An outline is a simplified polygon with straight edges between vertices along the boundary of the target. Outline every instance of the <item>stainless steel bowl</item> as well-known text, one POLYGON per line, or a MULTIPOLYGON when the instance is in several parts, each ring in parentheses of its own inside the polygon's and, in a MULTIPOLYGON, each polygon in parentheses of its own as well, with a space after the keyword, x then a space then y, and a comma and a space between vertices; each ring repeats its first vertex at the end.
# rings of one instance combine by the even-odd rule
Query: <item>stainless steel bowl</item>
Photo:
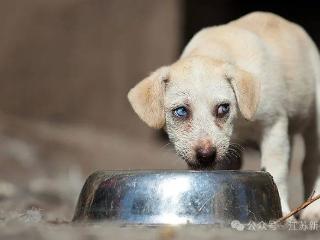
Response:
POLYGON ((180 171, 163 170, 159 171, 106 171, 93 173, 87 180, 80 194, 73 221, 92 220, 114 220, 131 224, 216 224, 224 226, 230 225, 231 221, 236 220, 241 222, 260 221, 268 222, 281 217, 281 206, 278 192, 271 175, 265 172, 245 171, 180 171))

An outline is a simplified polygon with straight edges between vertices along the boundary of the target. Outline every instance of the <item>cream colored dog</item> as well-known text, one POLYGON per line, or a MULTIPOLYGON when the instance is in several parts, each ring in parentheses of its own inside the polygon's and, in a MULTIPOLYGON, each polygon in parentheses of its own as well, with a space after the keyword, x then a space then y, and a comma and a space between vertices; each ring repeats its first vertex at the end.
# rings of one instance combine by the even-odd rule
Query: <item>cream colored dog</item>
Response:
MULTIPOLYGON (((127 95, 132 106, 142 120, 152 127, 165 129, 177 152, 193 169, 214 169, 219 163, 231 161, 238 154, 234 143, 238 141, 253 141, 259 144, 261 152, 261 167, 272 174, 279 190, 283 212, 289 213, 287 183, 288 171, 291 153, 291 145, 293 134, 302 133, 306 147, 306 154, 303 166, 303 176, 306 198, 314 189, 320 194, 319 159, 319 126, 317 120, 320 116, 320 99, 315 96, 320 94, 320 64, 318 51, 314 43, 305 31, 299 26, 271 13, 255 12, 224 25, 206 28, 197 33, 188 44, 179 60, 170 66, 161 67, 134 87, 127 95)), ((320 203, 315 202, 303 211, 302 218, 320 219, 320 203)))

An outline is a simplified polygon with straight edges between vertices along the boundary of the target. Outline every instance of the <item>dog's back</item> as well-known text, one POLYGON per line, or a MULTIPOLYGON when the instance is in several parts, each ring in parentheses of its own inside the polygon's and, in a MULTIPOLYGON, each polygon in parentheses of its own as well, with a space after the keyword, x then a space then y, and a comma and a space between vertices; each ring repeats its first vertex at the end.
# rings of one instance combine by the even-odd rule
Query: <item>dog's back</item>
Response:
MULTIPOLYGON (((315 109, 310 109, 315 107, 314 103, 316 92, 320 85, 320 66, 319 53, 315 44, 310 37, 302 27, 279 16, 272 13, 264 12, 255 12, 244 16, 237 20, 229 23, 230 24, 245 29, 258 35, 265 42, 274 65, 273 69, 276 70, 276 64, 279 68, 278 73, 279 81, 284 81, 283 90, 281 93, 284 105, 289 116, 293 118, 295 125, 302 125, 300 120, 304 121, 305 119, 310 118, 309 113, 318 111, 315 109)), ((267 88, 274 89, 272 85, 277 84, 269 79, 264 80, 269 83, 261 86, 267 88)), ((320 102, 318 97, 318 107, 320 107, 320 102)), ((298 129, 297 126, 293 128, 298 129)))
POLYGON ((256 115, 257 120, 263 119, 267 116, 276 115, 280 112, 286 112, 295 122, 305 119, 310 112, 314 98, 316 78, 319 78, 319 58, 316 46, 303 28, 296 24, 286 20, 281 17, 271 13, 261 12, 253 12, 227 24, 213 27, 206 28, 196 34, 185 49, 181 58, 194 55, 206 55, 213 58, 222 59, 237 65, 256 76, 259 80, 261 84, 261 93, 260 104, 264 106, 263 109, 259 108, 256 115))

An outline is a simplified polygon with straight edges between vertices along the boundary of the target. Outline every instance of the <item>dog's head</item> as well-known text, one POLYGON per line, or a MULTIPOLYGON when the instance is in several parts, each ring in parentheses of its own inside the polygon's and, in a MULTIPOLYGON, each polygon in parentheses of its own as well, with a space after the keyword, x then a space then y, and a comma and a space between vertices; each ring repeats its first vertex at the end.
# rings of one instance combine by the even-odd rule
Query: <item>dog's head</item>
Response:
POLYGON ((233 127, 233 122, 239 111, 246 120, 253 119, 259 100, 259 84, 249 73, 231 64, 217 61, 204 57, 190 57, 178 61, 170 66, 160 68, 139 83, 129 92, 128 97, 133 108, 140 118, 152 128, 165 128, 171 141, 174 145, 177 152, 188 164, 192 169, 199 169, 214 168, 217 162, 222 161, 228 153, 233 127))

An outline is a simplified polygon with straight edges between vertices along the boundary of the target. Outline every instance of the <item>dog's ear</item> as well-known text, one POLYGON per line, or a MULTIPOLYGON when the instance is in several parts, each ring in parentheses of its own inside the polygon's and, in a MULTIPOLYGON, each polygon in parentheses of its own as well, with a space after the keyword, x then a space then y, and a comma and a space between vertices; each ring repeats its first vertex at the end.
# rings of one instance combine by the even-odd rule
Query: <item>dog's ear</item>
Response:
POLYGON ((128 98, 134 110, 141 119, 151 127, 159 129, 163 127, 165 123, 164 98, 165 85, 169 78, 169 67, 161 67, 150 75, 150 76, 144 79, 140 82, 133 88, 128 92, 128 98))
POLYGON ((253 120, 255 114, 259 103, 260 97, 260 82, 255 79, 250 73, 246 71, 234 66, 228 65, 225 74, 226 78, 230 83, 236 96, 238 106, 243 117, 248 120, 253 120))

